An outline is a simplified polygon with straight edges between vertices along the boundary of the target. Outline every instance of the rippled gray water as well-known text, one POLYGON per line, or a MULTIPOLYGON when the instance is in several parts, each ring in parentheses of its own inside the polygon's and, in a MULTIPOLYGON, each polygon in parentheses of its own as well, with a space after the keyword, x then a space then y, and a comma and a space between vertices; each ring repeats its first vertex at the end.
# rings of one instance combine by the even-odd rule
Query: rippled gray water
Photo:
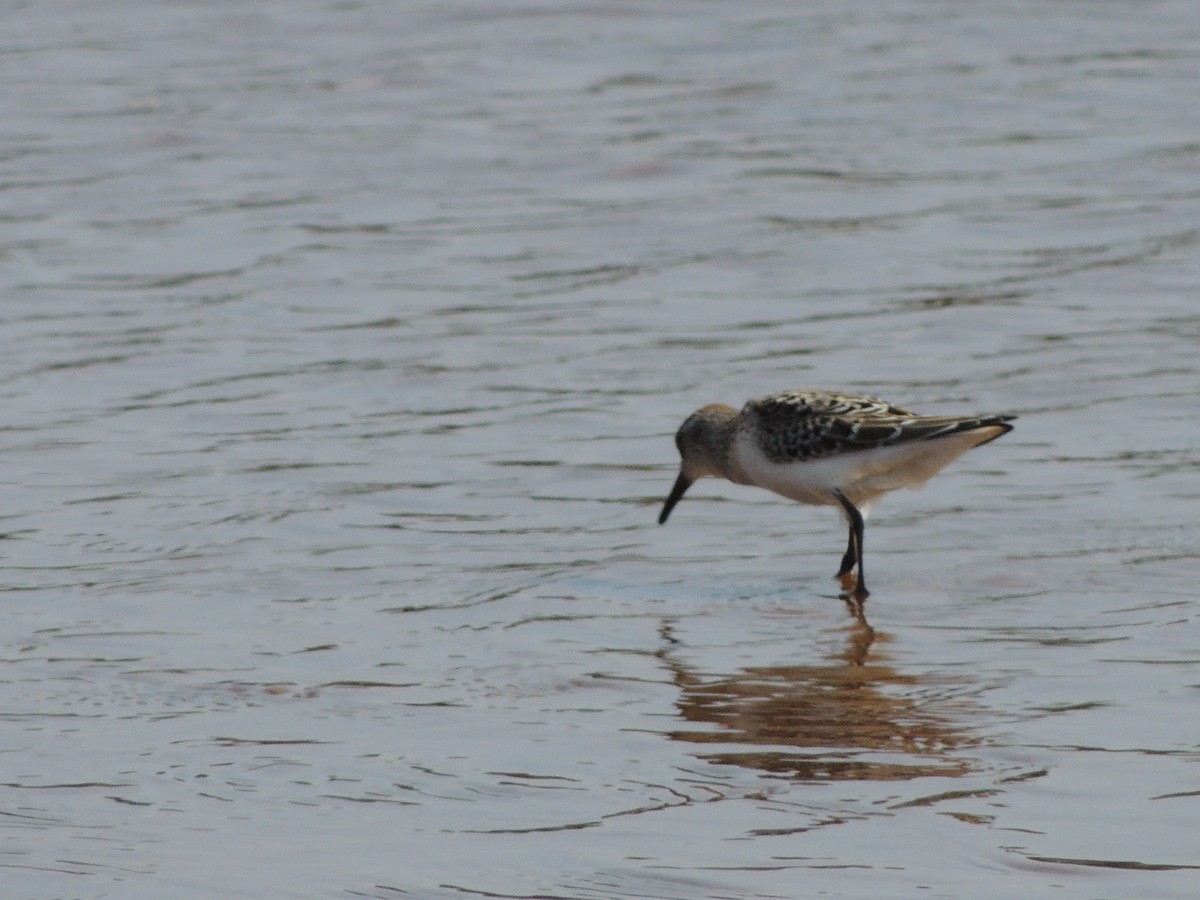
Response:
POLYGON ((1200 21, 1191 2, 1103 2, 746 4, 121 2, 13 5, 0 40, 6 87, 0 99, 0 612, 0 874, 7 897, 405 896, 422 898, 1195 897, 1200 876, 1200 699, 1197 399, 1200 382, 1200 21), (925 412, 1015 412, 1018 429, 957 463, 922 491, 886 498, 868 528, 874 638, 855 627, 831 580, 846 537, 833 513, 713 481, 696 487, 663 529, 653 522, 676 469, 671 433, 695 406, 803 386, 866 390, 925 412))

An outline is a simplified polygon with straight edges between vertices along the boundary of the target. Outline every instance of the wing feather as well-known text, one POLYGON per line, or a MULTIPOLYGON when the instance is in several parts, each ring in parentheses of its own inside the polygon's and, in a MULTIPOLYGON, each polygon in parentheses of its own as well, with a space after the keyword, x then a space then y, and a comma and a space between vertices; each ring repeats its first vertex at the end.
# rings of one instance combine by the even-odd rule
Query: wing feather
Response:
POLYGON ((754 427, 760 448, 769 459, 776 462, 789 462, 819 459, 833 455, 917 441, 933 440, 947 435, 1002 424, 1012 418, 1007 416, 976 416, 964 417, 922 416, 872 397, 815 391, 787 391, 747 403, 743 410, 743 418, 754 427))

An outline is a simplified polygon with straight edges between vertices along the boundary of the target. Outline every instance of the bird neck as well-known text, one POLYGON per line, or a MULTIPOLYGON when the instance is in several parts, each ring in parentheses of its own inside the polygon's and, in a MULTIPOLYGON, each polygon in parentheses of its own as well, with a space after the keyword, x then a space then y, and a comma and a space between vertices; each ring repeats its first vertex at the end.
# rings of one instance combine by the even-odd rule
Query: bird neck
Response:
POLYGON ((747 485, 753 483, 740 462, 737 444, 744 436, 744 430, 738 412, 730 407, 721 404, 706 408, 708 423, 706 446, 706 455, 716 474, 734 483, 747 485))

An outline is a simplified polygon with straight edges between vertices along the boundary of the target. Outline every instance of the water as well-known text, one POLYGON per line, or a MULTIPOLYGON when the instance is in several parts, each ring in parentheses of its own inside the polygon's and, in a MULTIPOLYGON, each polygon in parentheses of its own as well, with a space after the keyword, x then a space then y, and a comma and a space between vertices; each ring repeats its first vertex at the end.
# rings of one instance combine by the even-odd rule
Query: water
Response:
POLYGON ((21 4, 6 14, 0 179, 1 613, 0 861, 7 897, 48 897, 1194 897, 1200 860, 1197 466, 1200 25, 1189 2, 797 4, 193 3, 21 4), (1017 430, 957 462, 923 491, 887 497, 867 528, 874 639, 854 626, 831 581, 845 537, 832 513, 712 481, 696 486, 663 529, 652 524, 676 468, 670 433, 695 406, 803 386, 866 390, 926 412, 1015 412, 1017 430))

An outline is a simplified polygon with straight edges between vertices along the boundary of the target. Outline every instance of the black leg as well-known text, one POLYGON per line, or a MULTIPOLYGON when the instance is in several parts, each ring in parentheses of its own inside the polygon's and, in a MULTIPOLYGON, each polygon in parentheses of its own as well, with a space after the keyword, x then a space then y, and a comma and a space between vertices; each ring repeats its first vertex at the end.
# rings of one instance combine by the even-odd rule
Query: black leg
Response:
POLYGON ((855 536, 853 526, 850 527, 849 534, 849 538, 848 547, 841 563, 839 570, 834 577, 840 578, 851 572, 854 568, 858 560, 856 551, 855 536))
POLYGON ((845 510, 850 520, 850 547, 847 553, 848 557, 852 549, 857 557, 857 582, 854 593, 855 597, 860 601, 866 598, 869 593, 866 588, 863 567, 863 543, 864 523, 861 513, 847 497, 839 489, 834 489, 833 493, 835 497, 845 510))

